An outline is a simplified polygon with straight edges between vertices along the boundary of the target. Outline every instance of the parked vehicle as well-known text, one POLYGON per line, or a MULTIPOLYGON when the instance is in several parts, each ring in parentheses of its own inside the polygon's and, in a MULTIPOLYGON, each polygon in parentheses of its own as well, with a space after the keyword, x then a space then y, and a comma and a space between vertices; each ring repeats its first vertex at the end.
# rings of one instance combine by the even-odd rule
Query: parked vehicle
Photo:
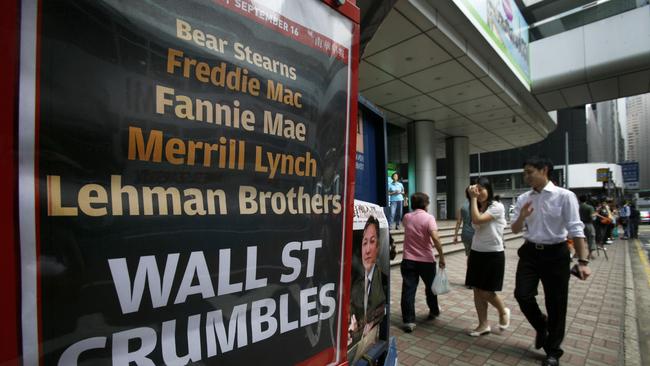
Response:
POLYGON ((638 208, 640 212, 640 219, 641 223, 650 224, 650 206, 639 206, 638 208))

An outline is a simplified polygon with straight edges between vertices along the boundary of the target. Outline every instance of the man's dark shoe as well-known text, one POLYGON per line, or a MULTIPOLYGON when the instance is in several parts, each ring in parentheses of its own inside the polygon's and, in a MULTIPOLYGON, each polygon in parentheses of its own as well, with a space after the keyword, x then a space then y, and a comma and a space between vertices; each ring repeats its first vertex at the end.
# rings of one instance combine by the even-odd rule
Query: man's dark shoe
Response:
POLYGON ((415 323, 405 323, 403 327, 403 330, 407 333, 411 333, 415 329, 416 325, 415 323))
POLYGON ((435 313, 430 311, 428 316, 427 318, 428 320, 432 320, 436 318, 441 314, 439 313, 435 313))
POLYGON ((559 359, 553 356, 549 356, 542 362, 542 366, 559 366, 559 359))

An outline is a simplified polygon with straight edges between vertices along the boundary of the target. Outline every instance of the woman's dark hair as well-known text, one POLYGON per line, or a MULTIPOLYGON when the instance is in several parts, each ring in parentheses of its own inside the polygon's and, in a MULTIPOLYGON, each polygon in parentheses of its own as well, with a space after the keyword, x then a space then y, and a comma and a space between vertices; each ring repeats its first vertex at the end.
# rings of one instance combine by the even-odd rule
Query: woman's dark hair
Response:
POLYGON ((468 185, 465 190, 465 195, 468 201, 472 200, 471 199, 469 192, 469 190, 471 186, 472 185, 468 185))
POLYGON ((547 174, 547 178, 551 181, 551 175, 553 171, 553 164, 549 157, 538 155, 527 158, 522 166, 524 167, 527 165, 531 166, 541 171, 544 167, 548 167, 547 174))
POLYGON ((477 182, 477 184, 486 189, 488 195, 486 203, 483 208, 482 212, 484 212, 492 203, 494 199, 494 195, 493 190, 491 183, 488 178, 484 177, 480 177, 477 182))
POLYGON ((398 181, 400 177, 399 173, 395 172, 391 175, 391 179, 396 175, 397 175, 397 179, 398 181))
POLYGON ((421 209, 426 210, 426 208, 430 203, 429 197, 426 193, 420 192, 415 192, 411 197, 411 208, 415 210, 416 209, 421 209))

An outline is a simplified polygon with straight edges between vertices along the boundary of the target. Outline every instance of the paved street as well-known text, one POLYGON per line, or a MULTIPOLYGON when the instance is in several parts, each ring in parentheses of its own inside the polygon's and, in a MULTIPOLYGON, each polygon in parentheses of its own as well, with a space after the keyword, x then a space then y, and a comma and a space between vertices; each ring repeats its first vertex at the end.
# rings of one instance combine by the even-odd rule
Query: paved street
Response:
MULTIPOLYGON (((424 297, 424 286, 420 283, 416 300, 417 327, 413 333, 407 334, 402 329, 400 308, 401 280, 398 265, 391 268, 391 334, 398 339, 399 365, 538 365, 543 359, 544 353, 533 348, 535 332, 525 319, 513 296, 517 258, 516 250, 521 245, 522 239, 507 242, 506 257, 506 271, 504 289, 501 293, 507 306, 512 310, 511 327, 503 333, 497 329, 498 317, 495 308, 489 307, 489 318, 494 333, 477 338, 466 336, 466 330, 475 326, 477 321, 473 300, 472 291, 464 288, 465 258, 463 253, 448 255, 447 266, 453 291, 439 297, 441 316, 433 321, 425 320, 428 313, 424 297)), ((628 255, 639 262, 637 241, 617 241, 612 245, 607 246, 609 261, 602 254, 590 263, 594 275, 585 282, 571 277, 567 323, 567 331, 563 346, 565 354, 561 359, 561 365, 628 365, 641 364, 636 332, 636 316, 633 282, 642 292, 647 293, 648 280, 643 280, 644 272, 634 274, 634 280, 628 255)), ((543 292, 540 285, 538 302, 543 305, 543 292)), ((641 234, 650 232, 644 227, 641 234)))

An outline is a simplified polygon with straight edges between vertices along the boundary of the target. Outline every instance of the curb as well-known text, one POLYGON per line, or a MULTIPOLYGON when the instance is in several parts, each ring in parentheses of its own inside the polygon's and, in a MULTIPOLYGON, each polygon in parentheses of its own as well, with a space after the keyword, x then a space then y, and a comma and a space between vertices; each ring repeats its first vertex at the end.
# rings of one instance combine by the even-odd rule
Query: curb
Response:
POLYGON ((623 364, 627 366, 634 366, 641 365, 638 334, 638 328, 635 289, 630 256, 630 246, 636 243, 630 240, 625 247, 625 306, 623 327, 624 327, 622 334, 623 342, 623 364))

